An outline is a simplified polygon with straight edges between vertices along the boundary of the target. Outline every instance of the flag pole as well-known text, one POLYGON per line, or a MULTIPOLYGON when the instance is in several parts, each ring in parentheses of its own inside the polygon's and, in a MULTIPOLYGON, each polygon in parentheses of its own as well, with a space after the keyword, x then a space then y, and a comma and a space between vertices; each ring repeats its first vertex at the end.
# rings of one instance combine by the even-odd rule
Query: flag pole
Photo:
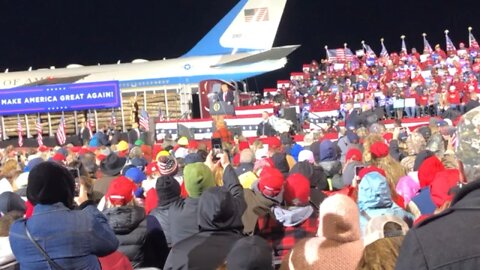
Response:
POLYGON ((30 131, 29 123, 27 114, 24 114, 24 117, 26 126, 27 138, 31 138, 32 137, 30 131))
POLYGON ((471 31, 474 29, 470 26, 468 27, 469 37, 469 49, 471 46, 471 40, 470 35, 471 37, 471 31))

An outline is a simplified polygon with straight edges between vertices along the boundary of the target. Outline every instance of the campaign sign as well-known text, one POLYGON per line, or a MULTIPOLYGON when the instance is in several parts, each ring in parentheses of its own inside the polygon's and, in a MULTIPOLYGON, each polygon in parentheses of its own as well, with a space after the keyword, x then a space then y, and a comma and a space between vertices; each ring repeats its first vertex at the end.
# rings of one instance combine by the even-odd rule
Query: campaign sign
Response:
POLYGON ((15 88, 0 90, 0 115, 39 113, 95 109, 102 109, 106 108, 119 107, 121 100, 118 81, 107 81, 103 82, 68 84, 62 84, 15 88))

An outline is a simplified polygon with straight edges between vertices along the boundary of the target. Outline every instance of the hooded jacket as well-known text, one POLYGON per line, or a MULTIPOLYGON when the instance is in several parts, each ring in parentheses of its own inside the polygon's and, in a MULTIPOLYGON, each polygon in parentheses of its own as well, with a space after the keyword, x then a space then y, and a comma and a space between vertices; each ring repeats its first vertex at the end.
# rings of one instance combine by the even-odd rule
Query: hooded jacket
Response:
POLYGON ((120 206, 122 207, 117 207, 105 209, 103 213, 107 218, 110 226, 113 230, 120 243, 118 250, 128 257, 134 267, 140 266, 143 261, 144 255, 142 249, 146 239, 147 231, 147 222, 145 218, 145 211, 142 207, 134 206, 120 206))
MULTIPOLYGON (((186 199, 177 201, 171 205, 168 215, 171 217, 170 224, 170 234, 172 246, 180 241, 189 237, 199 232, 197 220, 197 212, 199 200, 198 198, 187 197, 186 199)), ((237 193, 241 193, 243 197, 243 187, 240 185, 237 186, 238 182, 238 178, 233 167, 230 165, 225 168, 223 177, 224 187, 232 193, 232 195, 237 195, 237 193)))
POLYGON ((358 206, 360 213, 360 225, 362 236, 365 232, 365 229, 368 222, 373 217, 387 214, 397 216, 401 218, 410 226, 413 224, 413 215, 407 212, 393 202, 388 184, 386 178, 378 172, 370 172, 363 177, 358 187, 358 206))
MULTIPOLYGON (((212 187, 205 191, 199 199, 197 218, 198 225, 200 232, 176 244, 171 250, 166 263, 164 269, 215 269, 224 262, 230 250, 237 240, 243 237, 241 233, 243 226, 239 217, 241 216, 246 207, 242 192, 239 190, 233 194, 224 187, 212 187)), ((237 180, 236 187, 241 187, 237 180)))

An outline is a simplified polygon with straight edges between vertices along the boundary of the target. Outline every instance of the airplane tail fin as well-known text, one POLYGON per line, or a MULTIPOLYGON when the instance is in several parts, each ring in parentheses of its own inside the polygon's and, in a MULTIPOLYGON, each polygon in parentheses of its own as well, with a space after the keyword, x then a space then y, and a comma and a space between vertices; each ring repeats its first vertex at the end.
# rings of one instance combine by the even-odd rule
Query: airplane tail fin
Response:
POLYGON ((276 34, 287 0, 241 0, 235 7, 188 52, 183 56, 193 56, 223 54, 234 54, 238 52, 245 52, 259 50, 266 50, 272 47, 276 34))

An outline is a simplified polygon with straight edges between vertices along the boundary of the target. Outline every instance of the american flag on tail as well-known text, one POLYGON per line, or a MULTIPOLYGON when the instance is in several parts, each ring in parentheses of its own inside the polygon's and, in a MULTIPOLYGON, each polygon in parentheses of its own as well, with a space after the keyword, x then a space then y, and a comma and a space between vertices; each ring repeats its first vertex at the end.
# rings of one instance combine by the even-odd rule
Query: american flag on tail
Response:
POLYGON ((405 37, 403 34, 401 37, 402 41, 401 46, 401 52, 407 54, 407 52, 408 54, 406 45, 405 41, 405 37))
POLYGON ((452 41, 451 40, 448 35, 449 31, 450 30, 445 30, 446 44, 446 49, 448 53, 456 53, 456 48, 452 41))
POLYGON ((56 138, 59 145, 61 145, 65 144, 66 140, 65 124, 65 120, 63 114, 62 116, 60 119, 60 120, 57 131, 56 132, 56 138))
POLYGON ((115 127, 117 123, 115 112, 116 111, 112 110, 111 119, 110 118, 110 123, 112 127, 115 127))
POLYGON ((478 43, 472 33, 471 34, 472 27, 469 27, 469 48, 475 50, 480 50, 480 47, 478 43))
POLYGON ((431 54, 433 51, 431 46, 426 38, 426 33, 421 34, 423 35, 424 46, 423 53, 426 54, 431 54))
POLYGON ((381 42, 382 49, 380 53, 380 57, 387 58, 389 58, 389 55, 387 50, 384 44, 384 40, 382 37, 381 42))
POLYGON ((144 110, 142 110, 139 116, 139 126, 143 128, 144 130, 148 132, 149 130, 149 117, 148 113, 144 110))
POLYGON ((260 7, 262 8, 257 8, 245 9, 244 12, 245 22, 260 22, 269 21, 269 12, 267 7, 260 7))
POLYGON ((328 61, 331 62, 348 62, 353 60, 353 55, 352 51, 348 48, 328 49, 329 48, 326 49, 328 61))
POLYGON ((38 147, 43 146, 43 139, 42 132, 43 134, 41 119, 39 115, 36 122, 37 139, 38 147))
POLYGON ((23 145, 23 129, 22 124, 20 118, 19 114, 18 116, 17 114, 17 127, 18 139, 18 143, 19 147, 22 147, 23 145))

